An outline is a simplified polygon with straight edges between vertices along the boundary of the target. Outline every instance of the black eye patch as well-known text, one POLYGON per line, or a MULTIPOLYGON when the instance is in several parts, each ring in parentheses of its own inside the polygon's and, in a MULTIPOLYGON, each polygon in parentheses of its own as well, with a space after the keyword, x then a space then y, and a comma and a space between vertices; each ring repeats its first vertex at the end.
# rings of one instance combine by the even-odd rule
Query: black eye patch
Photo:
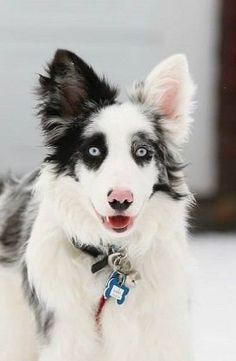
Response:
POLYGON ((106 142, 106 138, 104 134, 102 133, 96 133, 89 137, 84 137, 81 144, 79 148, 79 153, 82 160, 88 169, 97 170, 101 165, 105 159, 108 153, 108 150, 106 142), (98 151, 97 152, 91 151, 92 148, 94 150, 95 147, 98 151))
POLYGON ((138 165, 143 166, 149 163, 153 157, 154 153, 154 142, 146 133, 142 132, 137 132, 132 138, 131 149, 131 153, 134 160, 138 165))

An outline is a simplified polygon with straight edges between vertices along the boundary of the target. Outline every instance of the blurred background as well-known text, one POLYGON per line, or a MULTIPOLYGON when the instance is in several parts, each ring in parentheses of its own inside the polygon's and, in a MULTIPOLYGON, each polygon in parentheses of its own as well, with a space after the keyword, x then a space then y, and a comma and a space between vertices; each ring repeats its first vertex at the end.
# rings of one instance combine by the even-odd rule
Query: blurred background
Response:
POLYGON ((122 88, 121 97, 125 98, 125 87, 130 86, 135 79, 143 79, 147 74, 159 61, 175 53, 185 53, 188 58, 192 75, 198 89, 196 94, 197 104, 191 140, 185 151, 185 158, 189 165, 186 172, 190 186, 198 201, 191 221, 194 234, 192 243, 193 251, 201 265, 202 275, 196 278, 194 313, 194 331, 197 360, 236 360, 235 344, 236 320, 234 309, 236 301, 236 290, 233 286, 233 277, 236 273, 235 260, 236 245, 234 233, 225 234, 236 229, 236 122, 235 118, 236 108, 236 0, 153 0, 87 1, 83 0, 73 1, 44 1, 38 2, 23 0, 1 0, 0 21, 0 44, 1 48, 0 63, 1 98, 0 109, 0 174, 11 169, 21 174, 38 166, 43 156, 40 133, 35 109, 36 98, 32 91, 37 84, 37 73, 43 73, 45 64, 52 58, 56 48, 66 48, 73 51, 90 63, 101 74, 106 74, 111 81, 122 88), (200 234, 204 232, 220 231, 222 233, 200 234))

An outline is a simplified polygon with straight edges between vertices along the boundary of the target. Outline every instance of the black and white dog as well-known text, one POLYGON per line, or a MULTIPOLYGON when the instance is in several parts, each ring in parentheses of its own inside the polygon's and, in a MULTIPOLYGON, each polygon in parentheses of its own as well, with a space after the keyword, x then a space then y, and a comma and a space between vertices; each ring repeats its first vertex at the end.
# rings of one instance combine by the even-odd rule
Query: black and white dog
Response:
POLYGON ((117 99, 117 90, 97 75, 91 67, 73 53, 65 50, 58 50, 45 75, 40 77, 39 94, 40 98, 39 113, 47 151, 47 155, 40 170, 18 180, 10 179, 1 180, 0 186, 0 361, 121 361, 189 361, 191 357, 189 342, 187 272, 189 257, 186 240, 187 208, 192 199, 182 174, 183 164, 180 151, 188 135, 191 105, 194 89, 185 56, 176 54, 156 66, 143 82, 134 83, 127 102, 121 104, 117 99))

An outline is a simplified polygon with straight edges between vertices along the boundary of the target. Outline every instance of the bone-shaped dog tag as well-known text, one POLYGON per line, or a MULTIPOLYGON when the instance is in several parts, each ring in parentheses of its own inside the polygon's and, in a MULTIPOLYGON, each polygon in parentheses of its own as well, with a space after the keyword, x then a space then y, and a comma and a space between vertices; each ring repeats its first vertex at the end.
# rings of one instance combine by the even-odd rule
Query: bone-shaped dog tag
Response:
POLYGON ((120 276, 117 272, 113 272, 108 281, 105 289, 103 294, 105 299, 109 299, 111 297, 115 299, 118 305, 122 305, 125 301, 126 297, 127 296, 129 292, 129 288, 120 280, 120 276))

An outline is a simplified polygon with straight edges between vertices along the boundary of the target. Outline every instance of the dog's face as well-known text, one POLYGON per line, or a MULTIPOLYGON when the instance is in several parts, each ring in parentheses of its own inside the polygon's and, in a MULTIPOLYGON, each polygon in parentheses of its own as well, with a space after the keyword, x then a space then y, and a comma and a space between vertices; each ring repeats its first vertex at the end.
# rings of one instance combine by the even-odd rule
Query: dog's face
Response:
POLYGON ((92 69, 74 54, 63 50, 58 50, 48 70, 49 77, 41 77, 41 91, 42 100, 40 113, 42 117, 42 125, 50 152, 46 160, 55 165, 54 170, 59 174, 64 174, 71 177, 83 191, 94 216, 108 233, 115 235, 126 235, 134 230, 140 214, 157 192, 163 192, 175 201, 182 199, 180 170, 182 165, 178 156, 178 148, 182 146, 187 134, 189 118, 189 107, 193 89, 185 57, 180 55, 174 56, 157 66, 142 83, 136 83, 132 90, 129 101, 125 103, 118 103, 117 98, 117 91, 96 75, 92 69))
POLYGON ((132 227, 143 206, 151 196, 153 192, 153 187, 157 183, 160 171, 157 163, 155 159, 155 144, 157 140, 151 121, 133 104, 126 103, 122 104, 116 104, 106 107, 96 114, 84 132, 81 153, 81 159, 76 164, 75 172, 89 199, 94 209, 101 221, 108 230, 121 233, 126 231, 132 227))

